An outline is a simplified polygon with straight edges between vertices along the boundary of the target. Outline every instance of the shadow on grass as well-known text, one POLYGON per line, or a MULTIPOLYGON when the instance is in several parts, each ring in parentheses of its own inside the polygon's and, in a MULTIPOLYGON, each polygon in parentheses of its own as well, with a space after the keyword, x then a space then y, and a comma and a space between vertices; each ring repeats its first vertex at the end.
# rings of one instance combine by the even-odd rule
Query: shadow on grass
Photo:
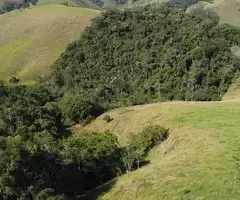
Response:
POLYGON ((116 183, 116 179, 114 179, 106 183, 91 190, 90 190, 84 194, 77 197, 76 200, 97 200, 98 198, 99 197, 110 190, 115 184, 116 183))
MULTIPOLYGON (((105 194, 106 193, 115 185, 117 178, 116 178, 112 180, 111 180, 106 183, 102 185, 92 189, 88 191, 84 194, 83 195, 79 195, 76 199, 77 200, 97 200, 100 196, 105 194)), ((139 168, 143 167, 151 163, 149 162, 151 161, 146 160, 148 161, 143 161, 139 163, 139 168)), ((133 169, 132 172, 137 170, 138 168, 137 164, 136 166, 135 164, 132 169, 133 169)))

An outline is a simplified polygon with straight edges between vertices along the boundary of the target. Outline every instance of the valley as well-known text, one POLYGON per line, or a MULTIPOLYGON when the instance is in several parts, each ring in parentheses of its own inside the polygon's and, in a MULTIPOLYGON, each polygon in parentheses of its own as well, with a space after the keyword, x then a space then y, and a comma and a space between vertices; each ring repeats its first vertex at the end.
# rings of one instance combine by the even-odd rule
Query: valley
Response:
MULTIPOLYGON (((240 57, 240 0, 217 0, 211 1, 185 0, 151 0, 123 1, 107 0, 39 0, 38 2, 28 1, 19 9, 0 14, 0 200, 142 200, 239 200, 240 192, 240 57)), ((6 1, 0 0, 0 10, 6 1)))

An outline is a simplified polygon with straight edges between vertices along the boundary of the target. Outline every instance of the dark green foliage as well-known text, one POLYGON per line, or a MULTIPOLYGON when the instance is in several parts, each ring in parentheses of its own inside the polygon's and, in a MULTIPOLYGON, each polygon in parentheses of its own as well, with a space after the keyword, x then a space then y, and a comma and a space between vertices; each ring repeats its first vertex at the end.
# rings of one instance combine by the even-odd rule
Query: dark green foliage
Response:
MULTIPOLYGON (((23 86, 16 86, 9 88, 5 87, 3 83, 0 82, 0 161, 0 198, 5 200, 32 199, 72 200, 83 194, 88 190, 96 186, 100 185, 122 173, 123 165, 122 161, 126 155, 126 151, 119 146, 116 136, 108 132, 102 133, 84 133, 78 136, 72 137, 68 137, 68 135, 62 135, 60 130, 64 128, 61 123, 62 121, 62 115, 60 110, 55 102, 56 99, 45 88, 27 88, 23 86)), ((142 132, 143 137, 135 137, 137 144, 130 144, 135 153, 139 148, 144 151, 143 156, 144 156, 157 141, 161 140, 158 130, 154 132, 155 128, 145 130, 145 136, 142 132), (141 145, 143 141, 145 146, 141 145)), ((81 104, 80 109, 86 106, 81 104)), ((142 156, 141 161, 145 159, 142 156)))
POLYGON ((32 3, 32 5, 36 5, 38 1, 39 0, 25 0, 21 2, 23 3, 19 2, 13 2, 10 0, 8 0, 4 2, 4 6, 3 4, 1 11, 2 10, 1 12, 6 13, 4 12, 9 12, 13 10, 20 9, 22 8, 25 9, 31 6, 28 4, 32 3))
MULTIPOLYGON (((94 187, 102 184, 122 173, 124 164, 122 161, 126 155, 125 149, 119 146, 118 141, 116 136, 108 132, 102 133, 83 133, 77 136, 69 136, 66 132, 61 110, 56 102, 58 98, 54 96, 46 89, 42 87, 29 88, 21 85, 14 85, 8 88, 0 81, 0 199, 9 200, 41 199, 64 200, 71 200, 75 199, 94 187)), ((62 101, 64 114, 68 114, 73 117, 80 120, 86 120, 98 114, 99 110, 92 102, 80 99, 76 96, 72 95, 67 98, 65 96, 62 101)), ((154 136, 153 131, 148 130, 143 138, 136 136, 136 145, 131 144, 131 147, 136 151, 136 147, 143 142, 148 146, 138 146, 144 150, 144 155, 149 151, 153 144, 160 139, 154 136), (144 138, 144 142, 139 140, 144 138)), ((143 156, 140 161, 144 160, 143 156)))
MULTIPOLYGON (((164 4, 164 5, 172 7, 177 8, 184 11, 190 6, 199 2, 200 1, 202 1, 202 0, 170 0, 165 3, 164 4)), ((204 0, 203 1, 210 2, 210 3, 214 1, 212 0, 204 0)))
POLYGON ((143 7, 134 9, 122 11, 112 10, 102 13, 100 17, 96 18, 93 22, 92 26, 86 29, 80 40, 69 45, 66 50, 54 65, 54 72, 52 75, 52 80, 62 93, 66 91, 72 91, 79 94, 85 98, 93 100, 106 109, 128 105, 142 104, 164 100, 202 100, 206 101, 215 100, 220 100, 223 95, 227 90, 230 84, 234 81, 236 72, 239 71, 240 64, 240 60, 232 55, 230 47, 240 43, 240 30, 229 25, 217 25, 209 20, 203 20, 197 17, 179 12, 170 8, 164 7, 143 7))
POLYGON ((216 25, 219 22, 220 18, 220 16, 215 12, 211 9, 207 9, 198 8, 194 9, 191 9, 190 14, 192 14, 203 19, 208 19, 212 20, 216 25))
POLYGON ((165 140, 168 136, 169 134, 168 130, 160 126, 151 126, 149 127, 148 127, 140 133, 133 135, 130 139, 129 144, 125 147, 124 152, 122 159, 128 173, 131 169, 132 169, 133 165, 137 163, 139 169, 139 163, 143 161, 146 157, 149 151, 155 146, 159 144, 165 140))
POLYGON ((9 80, 9 83, 18 84, 20 80, 21 79, 19 79, 15 77, 11 77, 9 80))
POLYGON ((17 87, 6 88, 0 89, 1 94, 0 99, 0 114, 1 112, 0 121, 0 135, 9 135, 13 136, 18 135, 23 135, 23 134, 27 137, 33 133, 36 132, 46 131, 50 133, 55 137, 60 137, 59 132, 61 121, 61 114, 56 106, 54 106, 54 103, 48 103, 55 100, 54 99, 49 92, 49 91, 43 88, 35 89, 31 89, 24 86, 15 86, 17 87))
POLYGON ((108 123, 112 121, 114 119, 112 118, 108 115, 105 115, 103 118, 103 120, 107 122, 108 123))
POLYGON ((61 3, 60 4, 60 5, 67 6, 68 8, 69 4, 68 2, 63 2, 61 3))
POLYGON ((71 179, 73 182, 62 181, 63 187, 71 196, 75 196, 81 194, 85 191, 105 182, 116 176, 120 169, 121 165, 121 150, 118 144, 116 136, 110 133, 106 132, 107 133, 87 133, 79 137, 71 138, 63 141, 63 150, 60 152, 65 166, 68 171, 63 174, 67 180, 71 179))
POLYGON ((70 96, 66 95, 68 96, 63 97, 60 103, 60 105, 63 115, 68 118, 74 121, 82 124, 85 125, 85 124, 90 122, 94 117, 98 116, 103 113, 104 109, 98 105, 93 102, 92 101, 83 99, 84 98, 80 96, 76 96, 72 95, 70 96))

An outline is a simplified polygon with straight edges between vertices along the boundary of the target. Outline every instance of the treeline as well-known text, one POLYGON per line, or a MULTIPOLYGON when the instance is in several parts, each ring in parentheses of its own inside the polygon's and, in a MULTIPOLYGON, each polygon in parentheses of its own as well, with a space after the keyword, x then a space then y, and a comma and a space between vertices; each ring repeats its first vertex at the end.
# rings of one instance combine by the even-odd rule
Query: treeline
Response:
POLYGON ((13 86, 9 88, 0 83, 0 199, 8 200, 27 199, 42 199, 61 200, 80 199, 81 195, 94 187, 102 184, 117 176, 130 171, 139 167, 146 157, 151 148, 159 144, 168 137, 168 130, 159 126, 149 127, 141 132, 130 137, 126 146, 121 146, 118 142, 117 137, 109 132, 101 133, 84 133, 77 136, 73 136, 65 129, 64 118, 57 102, 57 97, 53 96, 48 90, 42 87, 33 88, 29 88, 22 86, 13 86))
POLYGON ((0 14, 1 14, 12 11, 13 10, 19 9, 24 8, 22 9, 30 7, 30 4, 35 5, 37 4, 38 0, 24 0, 22 3, 16 2, 9 0, 10 1, 5 1, 3 6, 2 7, 1 9, 0 7, 0 14))
MULTIPOLYGON (((203 0, 169 0, 168 1, 163 3, 163 5, 169 6, 172 7, 177 8, 184 11, 190 6, 195 4, 203 0)), ((212 0, 204 0, 203 1, 211 3, 214 1, 212 0)))
POLYGON ((122 11, 118 10, 112 10, 102 13, 100 17, 96 18, 93 22, 92 26, 86 29, 79 40, 73 43, 68 46, 66 52, 62 54, 53 67, 54 72, 49 80, 49 84, 59 96, 64 96, 63 99, 72 98, 92 103, 98 107, 105 109, 124 106, 148 103, 157 101, 172 100, 201 101, 221 100, 221 98, 225 93, 238 74, 240 65, 240 60, 232 55, 231 50, 231 46, 240 44, 240 30, 229 25, 218 25, 212 21, 201 19, 195 16, 186 14, 167 7, 152 7, 148 6, 139 8, 126 10, 122 11))

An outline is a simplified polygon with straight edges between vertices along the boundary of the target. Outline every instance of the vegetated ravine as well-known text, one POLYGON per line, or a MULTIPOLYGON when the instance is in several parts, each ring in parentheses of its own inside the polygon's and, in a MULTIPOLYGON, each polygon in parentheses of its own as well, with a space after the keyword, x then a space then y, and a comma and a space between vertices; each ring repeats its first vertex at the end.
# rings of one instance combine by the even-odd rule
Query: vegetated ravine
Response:
POLYGON ((232 55, 231 50, 231 46, 240 44, 240 30, 230 25, 216 25, 210 20, 203 20, 192 15, 189 15, 167 7, 152 7, 148 6, 140 8, 124 10, 110 10, 103 13, 93 21, 92 26, 87 28, 79 40, 73 43, 68 46, 66 52, 61 55, 54 65, 54 71, 51 77, 52 83, 59 88, 59 91, 66 96, 73 95, 96 102, 106 108, 119 107, 125 105, 130 105, 147 103, 155 101, 168 100, 220 100, 223 95, 227 90, 230 84, 234 81, 238 74, 240 65, 240 60, 232 55))

